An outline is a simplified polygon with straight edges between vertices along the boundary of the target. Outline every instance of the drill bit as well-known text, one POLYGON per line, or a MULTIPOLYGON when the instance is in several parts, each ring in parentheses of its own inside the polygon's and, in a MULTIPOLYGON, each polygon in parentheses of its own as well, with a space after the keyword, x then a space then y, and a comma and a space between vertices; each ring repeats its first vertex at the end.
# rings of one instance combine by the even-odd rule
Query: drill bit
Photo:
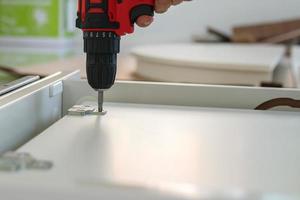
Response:
POLYGON ((102 90, 98 90, 98 112, 101 113, 103 112, 103 107, 104 95, 104 91, 102 90))

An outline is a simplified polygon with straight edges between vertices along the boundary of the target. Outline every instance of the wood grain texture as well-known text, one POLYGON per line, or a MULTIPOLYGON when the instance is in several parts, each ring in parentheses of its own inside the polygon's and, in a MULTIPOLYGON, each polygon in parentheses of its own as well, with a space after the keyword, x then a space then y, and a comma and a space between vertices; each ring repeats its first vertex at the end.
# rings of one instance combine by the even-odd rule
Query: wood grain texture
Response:
POLYGON ((233 41, 236 42, 258 42, 263 40, 290 32, 291 32, 297 29, 300 29, 300 19, 296 19, 292 20, 279 22, 275 22, 267 23, 245 26, 238 26, 233 28, 233 41))

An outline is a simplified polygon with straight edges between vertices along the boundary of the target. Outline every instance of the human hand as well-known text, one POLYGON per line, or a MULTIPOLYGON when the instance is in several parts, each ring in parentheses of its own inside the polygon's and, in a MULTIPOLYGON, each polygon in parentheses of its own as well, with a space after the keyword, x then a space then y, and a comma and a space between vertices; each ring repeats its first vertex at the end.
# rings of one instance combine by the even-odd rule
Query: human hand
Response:
MULTIPOLYGON (((155 12, 158 13, 163 13, 167 11, 172 5, 177 5, 183 2, 185 0, 155 0, 155 12)), ((136 24, 141 27, 146 27, 150 25, 153 21, 153 17, 151 16, 146 16, 146 15, 138 18, 136 24)))

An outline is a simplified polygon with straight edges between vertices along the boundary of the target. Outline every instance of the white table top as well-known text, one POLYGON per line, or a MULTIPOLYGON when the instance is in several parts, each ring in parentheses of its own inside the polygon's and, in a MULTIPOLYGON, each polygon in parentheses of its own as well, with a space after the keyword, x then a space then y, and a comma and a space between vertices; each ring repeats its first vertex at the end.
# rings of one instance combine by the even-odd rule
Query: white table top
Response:
POLYGON ((99 188, 108 182, 113 185, 134 187, 142 187, 177 192, 199 198, 200 191, 225 191, 231 194, 237 193, 242 195, 259 194, 260 199, 264 199, 262 193, 296 194, 300 196, 300 132, 300 113, 286 112, 270 112, 199 108, 191 107, 158 106, 126 104, 110 104, 105 106, 109 113, 104 116, 67 116, 58 122, 20 149, 21 152, 30 152, 34 157, 54 161, 54 168, 48 172, 22 172, 15 176, 3 174, 0 175, 0 182, 9 180, 9 182, 25 182, 30 179, 30 183, 48 184, 58 186, 71 186, 78 189, 90 186, 99 188))
POLYGON ((249 72, 272 72, 276 66, 277 66, 284 55, 284 46, 280 45, 244 44, 204 44, 185 43, 181 44, 173 44, 151 45, 138 47, 131 52, 139 59, 158 64, 164 64, 172 66, 178 66, 184 68, 188 68, 190 67, 195 68, 218 69, 249 72))

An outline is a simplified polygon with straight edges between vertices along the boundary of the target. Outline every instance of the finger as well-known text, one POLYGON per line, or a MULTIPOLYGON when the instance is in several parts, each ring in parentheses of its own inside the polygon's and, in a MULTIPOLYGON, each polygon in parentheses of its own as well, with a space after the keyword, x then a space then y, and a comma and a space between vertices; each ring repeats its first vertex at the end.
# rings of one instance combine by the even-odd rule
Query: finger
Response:
POLYGON ((172 4, 172 0, 156 0, 155 5, 155 9, 156 13, 163 13, 167 11, 172 4))
POLYGON ((140 16, 137 20, 136 22, 138 26, 142 27, 146 27, 150 25, 153 21, 153 17, 152 16, 142 15, 144 16, 140 16))
POLYGON ((183 0, 172 0, 172 5, 177 5, 183 2, 183 0))

